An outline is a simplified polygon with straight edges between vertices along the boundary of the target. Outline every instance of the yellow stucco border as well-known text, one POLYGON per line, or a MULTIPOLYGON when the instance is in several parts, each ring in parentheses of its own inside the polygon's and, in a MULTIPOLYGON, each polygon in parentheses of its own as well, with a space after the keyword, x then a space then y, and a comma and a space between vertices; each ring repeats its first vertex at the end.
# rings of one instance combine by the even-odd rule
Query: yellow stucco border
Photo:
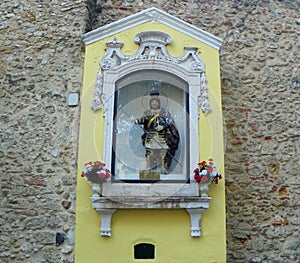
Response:
MULTIPOLYGON (((214 185, 210 187, 209 195, 213 198, 210 204, 210 208, 202 215, 202 238, 192 238, 189 234, 190 223, 188 214, 183 210, 129 210, 117 211, 114 215, 112 221, 112 237, 108 238, 99 236, 100 218, 96 211, 92 209, 89 197, 92 193, 90 185, 80 177, 81 170, 86 161, 102 160, 103 136, 103 127, 104 123, 102 111, 95 113, 90 108, 94 90, 95 78, 99 69, 99 59, 104 55, 105 43, 114 37, 110 37, 86 46, 83 86, 81 100, 81 115, 79 145, 77 194, 76 209, 76 228, 75 263, 90 262, 142 262, 133 259, 133 246, 140 242, 149 242, 156 245, 156 258, 146 262, 201 262, 205 263, 212 262, 218 263, 226 262, 225 191, 224 180, 218 185, 214 185)), ((219 58, 219 54, 217 50, 158 22, 152 23, 148 22, 117 34, 118 40, 125 43, 122 52, 129 55, 135 54, 138 47, 133 41, 135 35, 140 32, 147 31, 161 31, 167 33, 173 38, 173 42, 168 48, 168 52, 173 56, 177 57, 182 55, 184 46, 198 47, 200 51, 200 56, 206 65, 206 74, 212 113, 206 116, 201 113, 199 121, 199 137, 200 161, 213 157, 217 166, 220 167, 220 171, 224 176, 223 155, 223 137, 219 58)))

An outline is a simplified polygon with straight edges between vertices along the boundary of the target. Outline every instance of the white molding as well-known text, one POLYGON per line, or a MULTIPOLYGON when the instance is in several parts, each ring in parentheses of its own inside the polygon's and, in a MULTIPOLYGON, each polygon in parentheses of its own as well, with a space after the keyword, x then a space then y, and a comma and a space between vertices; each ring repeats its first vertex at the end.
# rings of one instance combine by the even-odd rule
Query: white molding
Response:
POLYGON ((220 50, 223 40, 182 20, 171 15, 161 10, 154 7, 149 8, 140 12, 119 20, 84 34, 81 36, 83 41, 87 45, 96 42, 105 38, 113 36, 118 33, 122 32, 126 30, 142 24, 146 22, 159 22, 168 26, 199 41, 204 43, 218 50, 220 50))

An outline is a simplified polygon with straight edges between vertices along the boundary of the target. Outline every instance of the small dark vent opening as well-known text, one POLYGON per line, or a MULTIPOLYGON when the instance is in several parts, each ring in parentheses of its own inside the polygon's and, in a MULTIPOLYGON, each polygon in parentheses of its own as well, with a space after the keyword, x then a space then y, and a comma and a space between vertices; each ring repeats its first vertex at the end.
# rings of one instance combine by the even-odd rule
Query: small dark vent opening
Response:
POLYGON ((155 257, 155 246, 153 244, 145 243, 141 243, 134 246, 134 259, 154 259, 155 257))

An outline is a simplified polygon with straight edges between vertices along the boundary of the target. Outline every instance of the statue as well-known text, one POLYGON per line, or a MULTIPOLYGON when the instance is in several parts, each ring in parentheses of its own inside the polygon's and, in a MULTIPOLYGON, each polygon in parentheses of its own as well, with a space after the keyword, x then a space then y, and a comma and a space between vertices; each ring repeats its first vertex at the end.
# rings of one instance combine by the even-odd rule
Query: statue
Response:
POLYGON ((141 138, 143 146, 145 147, 146 151, 145 155, 146 159, 146 170, 156 170, 160 169, 161 173, 167 174, 179 145, 180 137, 174 121, 170 113, 167 109, 163 107, 161 109, 161 102, 160 104, 159 94, 156 90, 152 90, 150 94, 151 98, 149 103, 150 109, 146 110, 142 118, 135 122, 143 126, 144 133, 141 138))

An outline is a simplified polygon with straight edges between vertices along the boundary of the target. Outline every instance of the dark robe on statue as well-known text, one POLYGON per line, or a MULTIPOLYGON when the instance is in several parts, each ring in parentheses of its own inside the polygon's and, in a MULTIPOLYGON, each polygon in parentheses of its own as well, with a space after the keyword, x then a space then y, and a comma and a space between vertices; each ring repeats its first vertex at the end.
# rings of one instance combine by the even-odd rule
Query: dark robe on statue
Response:
POLYGON ((179 144, 180 138, 179 133, 177 129, 174 121, 171 115, 167 109, 161 108, 160 110, 156 111, 149 110, 145 111, 144 116, 137 122, 144 125, 144 133, 142 136, 143 145, 145 146, 146 150, 146 157, 153 161, 150 164, 150 169, 154 169, 161 165, 163 171, 167 172, 169 169, 179 144), (162 154, 164 154, 162 163, 157 156, 162 154))

